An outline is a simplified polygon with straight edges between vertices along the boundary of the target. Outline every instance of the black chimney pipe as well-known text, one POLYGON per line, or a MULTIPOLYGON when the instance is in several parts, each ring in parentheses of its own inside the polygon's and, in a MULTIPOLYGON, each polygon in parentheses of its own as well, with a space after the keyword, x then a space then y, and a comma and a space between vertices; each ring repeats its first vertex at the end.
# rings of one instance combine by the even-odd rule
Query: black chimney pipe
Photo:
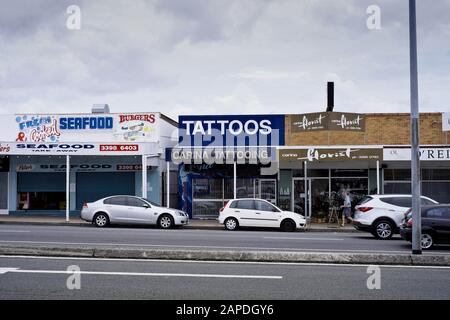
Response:
POLYGON ((334 82, 327 82, 327 112, 332 112, 334 108, 334 82))

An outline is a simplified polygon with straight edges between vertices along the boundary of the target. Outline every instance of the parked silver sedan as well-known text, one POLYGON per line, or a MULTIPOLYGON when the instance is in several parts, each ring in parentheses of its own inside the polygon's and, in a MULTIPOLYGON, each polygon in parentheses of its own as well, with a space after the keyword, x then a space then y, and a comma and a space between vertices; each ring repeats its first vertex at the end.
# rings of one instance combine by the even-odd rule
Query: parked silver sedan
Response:
POLYGON ((134 196, 118 195, 104 198, 94 202, 84 204, 80 215, 81 219, 92 223, 98 227, 105 227, 111 224, 127 224, 150 225, 156 225, 163 229, 168 229, 177 226, 189 224, 189 218, 188 214, 180 210, 162 207, 144 198, 134 196))

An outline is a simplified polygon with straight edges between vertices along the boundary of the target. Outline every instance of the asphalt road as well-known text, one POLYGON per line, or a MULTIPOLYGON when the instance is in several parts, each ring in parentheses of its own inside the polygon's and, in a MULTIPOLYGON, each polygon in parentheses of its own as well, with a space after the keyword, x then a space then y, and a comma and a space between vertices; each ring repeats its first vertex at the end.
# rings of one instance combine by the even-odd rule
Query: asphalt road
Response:
MULTIPOLYGON (((162 230, 153 228, 117 227, 102 229, 89 226, 85 227, 57 226, 11 225, 1 224, 0 229, 0 245, 16 246, 39 245, 46 246, 50 245, 67 246, 83 246, 137 248, 167 248, 201 250, 207 249, 220 250, 255 250, 337 252, 402 253, 410 253, 411 245, 397 236, 390 240, 377 240, 371 235, 367 233, 302 232, 287 233, 278 231, 259 231, 252 230, 240 231, 179 229, 169 230, 162 230)), ((450 246, 440 246, 423 254, 450 254, 450 246)))
POLYGON ((271 300, 314 299, 450 299, 450 267, 406 267, 384 266, 380 267, 380 289, 368 289, 367 284, 370 275, 365 265, 322 265, 306 264, 210 262, 125 260, 24 257, 0 257, 0 299, 173 299, 182 300, 197 299, 201 300, 216 299, 238 300, 243 299, 267 299, 271 300), (73 274, 67 272, 67 267, 77 265, 81 271, 79 282, 73 278, 73 274), (80 284, 80 289, 68 290, 67 285, 68 279, 71 284, 80 284))

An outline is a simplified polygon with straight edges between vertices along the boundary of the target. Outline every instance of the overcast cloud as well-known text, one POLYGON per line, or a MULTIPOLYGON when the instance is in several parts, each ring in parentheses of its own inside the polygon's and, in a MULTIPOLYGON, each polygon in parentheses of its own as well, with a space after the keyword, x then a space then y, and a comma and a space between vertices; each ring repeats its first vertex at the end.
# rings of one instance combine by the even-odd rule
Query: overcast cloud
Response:
MULTIPOLYGON (((174 118, 180 114, 245 113, 300 113, 326 110, 326 81, 336 81, 335 110, 354 112, 409 112, 409 98, 408 0, 120 0, 0 0, 0 113, 46 112, 89 112, 93 103, 108 103, 113 112, 136 111, 160 111, 174 118), (67 7, 72 4, 79 5, 82 15, 82 29, 75 31, 66 29, 67 7), (366 27, 367 7, 373 4, 381 7, 381 30, 370 30, 366 27)), ((420 102, 420 111, 450 111, 450 0, 421 1, 417 0, 418 21, 420 102)))

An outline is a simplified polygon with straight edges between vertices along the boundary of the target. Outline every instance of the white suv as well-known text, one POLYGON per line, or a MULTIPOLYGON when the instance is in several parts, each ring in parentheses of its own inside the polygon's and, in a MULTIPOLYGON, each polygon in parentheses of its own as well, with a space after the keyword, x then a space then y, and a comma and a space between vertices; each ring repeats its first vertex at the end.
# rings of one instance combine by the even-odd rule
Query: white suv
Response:
MULTIPOLYGON (((405 194, 390 194, 388 195, 372 195, 364 197, 355 207, 355 213, 353 223, 354 227, 358 230, 370 232, 377 238, 382 239, 390 239, 394 233, 398 233, 401 224, 405 214, 412 205, 412 196, 405 194)), ((436 204, 439 203, 425 196, 421 196, 421 205, 429 205, 436 204)))
POLYGON ((220 209, 218 221, 224 225, 226 230, 235 230, 241 227, 259 227, 280 228, 284 231, 294 231, 297 229, 306 229, 306 219, 301 215, 293 212, 281 210, 268 201, 262 199, 246 198, 229 200, 224 207, 220 209))

